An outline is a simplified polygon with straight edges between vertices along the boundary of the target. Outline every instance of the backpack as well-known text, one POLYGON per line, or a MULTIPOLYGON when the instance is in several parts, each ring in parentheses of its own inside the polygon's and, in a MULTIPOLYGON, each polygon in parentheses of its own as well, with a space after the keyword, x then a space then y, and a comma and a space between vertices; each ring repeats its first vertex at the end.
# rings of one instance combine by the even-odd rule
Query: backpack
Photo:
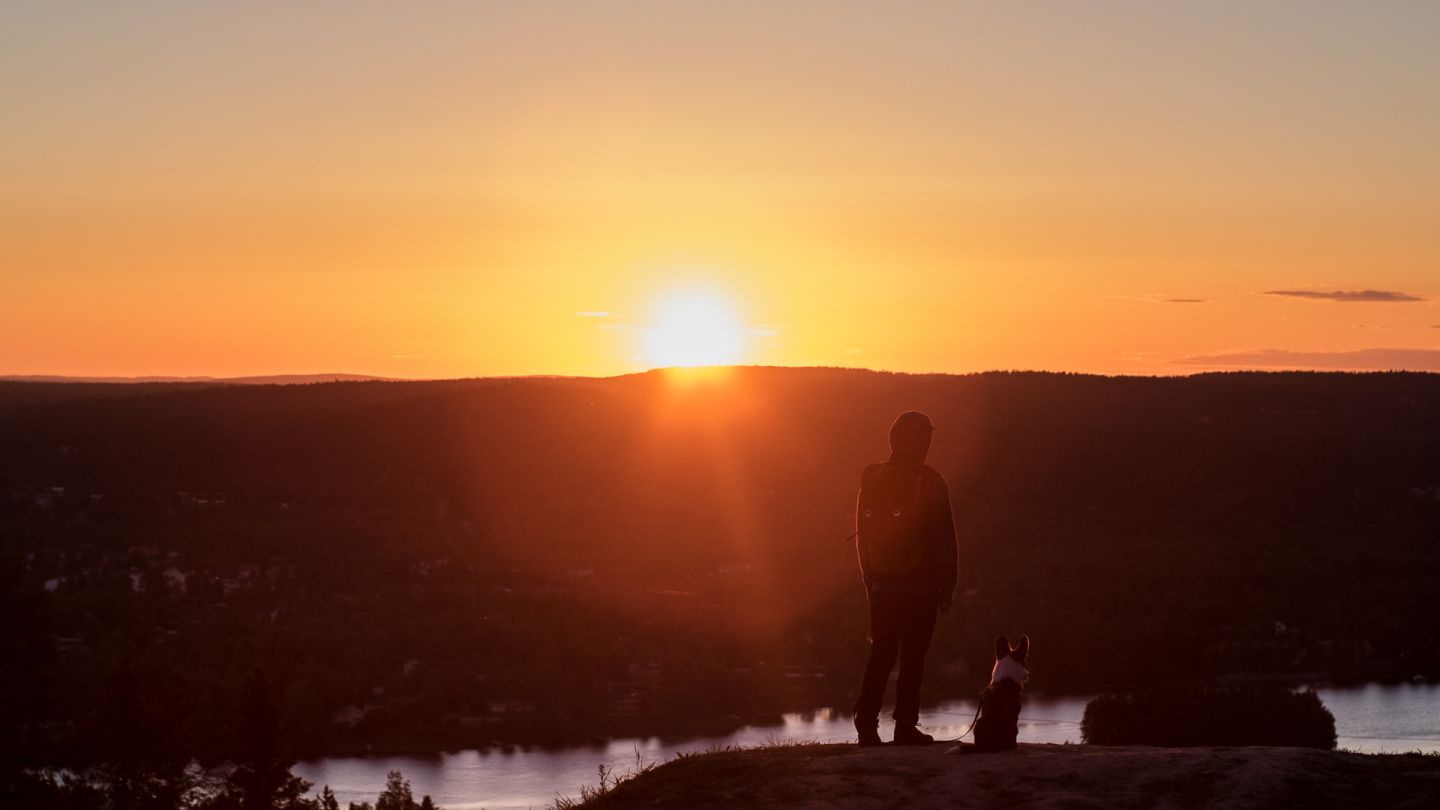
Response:
POLYGON ((920 490, 923 483, 923 472, 916 468, 906 469, 888 463, 876 466, 864 479, 859 496, 858 539, 867 574, 883 578, 905 576, 921 565, 926 556, 927 546, 920 511, 920 490))

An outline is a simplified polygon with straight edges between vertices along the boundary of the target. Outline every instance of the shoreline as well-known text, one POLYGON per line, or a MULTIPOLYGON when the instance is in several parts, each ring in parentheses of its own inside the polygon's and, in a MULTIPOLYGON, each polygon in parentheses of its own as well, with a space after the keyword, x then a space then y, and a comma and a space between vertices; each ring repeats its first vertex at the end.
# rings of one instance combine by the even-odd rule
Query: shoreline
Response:
MULTIPOLYGON (((322 752, 307 752, 295 758, 301 762, 315 762, 333 759, 379 759, 396 757, 439 758, 471 751, 482 753, 558 753, 586 749, 603 750, 618 740, 656 740, 664 744, 684 744, 708 738, 734 735, 747 729, 784 729, 787 716, 804 716, 830 712, 837 718, 846 719, 852 716, 847 709, 833 706, 814 706, 783 711, 771 716, 761 715, 748 718, 726 718, 724 722, 692 724, 683 728, 671 728, 658 732, 635 728, 612 734, 578 735, 566 738, 505 740, 496 738, 478 742, 449 745, 346 746, 322 752)), ((1434 686, 1434 681, 1394 680, 1371 680, 1351 681, 1331 678, 1323 681, 1252 682, 1215 684, 1224 686, 1241 685, 1269 685, 1322 690, 1353 691, 1371 687, 1434 686)), ((1033 692, 1026 695, 1026 705, 1058 700, 1091 699, 1101 694, 1113 694, 1124 690, 1108 692, 1033 692)), ((932 713, 941 706, 960 704, 974 705, 975 695, 945 698, 925 705, 922 709, 922 722, 927 711, 932 713)), ((1385 737, 1384 740, 1426 742, 1433 741, 1401 737, 1385 737)), ((1374 737, 1348 735, 1341 731, 1341 739, 1378 739, 1374 737)), ((1055 722, 1044 718, 1030 718, 1031 723, 1055 722)), ((939 722, 921 723, 930 727, 944 726, 939 722)), ((970 724, 967 717, 961 726, 970 724)), ((1440 745, 1431 745, 1440 751, 1440 745)))

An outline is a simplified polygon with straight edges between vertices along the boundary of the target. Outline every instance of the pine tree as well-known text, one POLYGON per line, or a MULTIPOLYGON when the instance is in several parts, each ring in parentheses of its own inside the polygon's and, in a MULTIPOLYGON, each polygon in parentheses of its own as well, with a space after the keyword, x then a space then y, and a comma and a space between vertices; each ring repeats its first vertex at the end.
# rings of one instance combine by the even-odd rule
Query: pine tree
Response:
POLYGON ((439 810, 433 802, 430 796, 426 793, 423 797, 418 810, 439 810))
POLYGON ((322 793, 318 801, 318 810, 340 810, 338 802, 331 788, 327 784, 323 789, 322 793))
POLYGON ((153 687, 146 689, 143 681, 125 663, 112 673, 107 681, 104 695, 88 733, 92 757, 99 762, 90 775, 108 796, 112 810, 135 810, 139 808, 184 806, 200 798, 203 792, 197 770, 192 768, 188 752, 173 731, 173 724, 165 718, 163 702, 153 687))
POLYGON ((387 777, 386 786, 379 796, 374 810, 416 810, 417 806, 414 800, 409 782, 404 780, 400 771, 390 771, 387 777))
POLYGON ((242 810, 297 810, 311 804, 302 797, 311 785, 290 772, 293 762, 283 757, 278 705, 268 679, 256 668, 246 682, 242 699, 238 742, 240 749, 237 767, 229 779, 229 789, 238 799, 242 810))

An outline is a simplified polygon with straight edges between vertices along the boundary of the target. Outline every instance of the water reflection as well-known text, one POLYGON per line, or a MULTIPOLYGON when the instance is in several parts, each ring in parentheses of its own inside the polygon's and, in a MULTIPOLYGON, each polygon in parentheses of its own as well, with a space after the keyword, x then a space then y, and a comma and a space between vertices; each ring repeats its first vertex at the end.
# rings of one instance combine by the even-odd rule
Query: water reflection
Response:
MULTIPOLYGON (((581 786, 597 784, 596 767, 602 764, 621 772, 672 758, 675 754, 731 746, 751 746, 790 741, 842 742, 854 739, 849 717, 830 708, 784 715, 776 725, 746 727, 728 734, 679 740, 655 737, 618 739, 562 748, 522 747, 464 751, 441 755, 326 759, 303 762, 294 770, 319 788, 328 783, 342 803, 375 800, 389 770, 402 770, 417 796, 428 794, 446 810, 545 808, 557 794, 578 795, 581 786)), ((1376 685, 1353 688, 1317 688, 1324 702, 1336 717, 1340 748, 1365 752, 1440 751, 1440 684, 1376 685)), ((1019 741, 1031 743, 1080 743, 1079 724, 1088 698, 1028 696, 1021 717, 1019 741)), ((975 701, 954 701, 924 711, 921 724, 940 739, 954 738, 966 730, 975 714, 975 701)), ((881 734, 888 738, 892 730, 882 718, 881 734)))

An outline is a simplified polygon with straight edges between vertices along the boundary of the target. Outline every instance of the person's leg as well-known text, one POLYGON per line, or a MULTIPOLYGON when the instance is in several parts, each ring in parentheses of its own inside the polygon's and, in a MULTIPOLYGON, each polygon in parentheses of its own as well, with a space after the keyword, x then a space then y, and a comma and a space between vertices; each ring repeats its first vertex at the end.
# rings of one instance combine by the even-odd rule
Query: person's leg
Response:
POLYGON ((891 594, 877 593, 870 596, 870 630, 871 646, 861 683, 860 692, 854 707, 856 728, 872 728, 876 725, 889 675, 894 666, 900 647, 900 626, 895 595, 891 594))
POLYGON ((900 667, 894 716, 897 730, 914 727, 918 724, 921 689, 926 657, 931 641, 936 620, 938 603, 933 595, 908 596, 905 606, 903 623, 900 632, 899 656, 900 667))

